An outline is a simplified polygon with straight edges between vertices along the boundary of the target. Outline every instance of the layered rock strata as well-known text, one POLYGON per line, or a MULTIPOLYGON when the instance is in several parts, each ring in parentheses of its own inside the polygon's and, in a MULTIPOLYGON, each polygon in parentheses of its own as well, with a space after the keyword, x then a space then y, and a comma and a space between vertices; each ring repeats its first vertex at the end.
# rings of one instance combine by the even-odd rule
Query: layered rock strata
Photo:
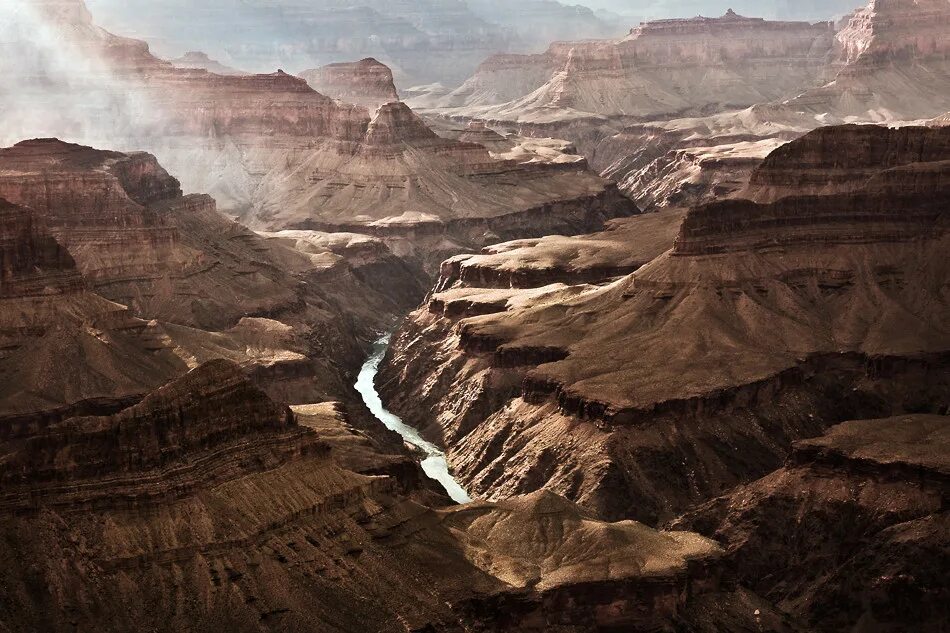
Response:
MULTIPOLYGON (((80 112, 66 114, 94 122, 97 100, 88 105, 74 94, 77 81, 93 82, 93 93, 120 112, 115 128, 134 140, 134 146, 152 151, 168 169, 182 177, 184 189, 212 194, 223 210, 239 217, 253 228, 270 230, 305 229, 369 233, 392 240, 393 248, 433 255, 427 266, 437 266, 440 244, 457 251, 470 250, 501 239, 595 230, 603 220, 635 211, 611 184, 590 171, 581 160, 542 159, 538 154, 522 153, 517 158, 497 159, 479 145, 440 139, 403 105, 389 102, 373 113, 357 105, 338 101, 314 91, 304 80, 279 71, 268 75, 222 76, 202 70, 180 69, 151 55, 143 43, 118 38, 96 27, 79 0, 72 0, 77 12, 52 12, 47 28, 97 63, 65 78, 56 74, 57 68, 41 68, 22 79, 45 105, 52 90, 66 103, 81 102, 80 112)), ((335 84, 360 82, 360 72, 387 74, 379 65, 355 65, 332 69, 335 84)), ((51 113, 42 126, 55 126, 63 114, 51 113)), ((62 121, 63 134, 76 128, 62 121)), ((27 37, 23 47, 36 45, 27 37)))
POLYGON ((753 587, 817 629, 829 631, 847 630, 871 621, 880 630, 940 631, 948 619, 945 571, 948 564, 946 548, 950 519, 945 508, 950 487, 950 464, 947 460, 950 438, 950 418, 944 416, 909 415, 890 418, 844 422, 822 437, 796 442, 784 467, 757 481, 701 506, 676 522, 680 526, 699 530, 723 542, 743 584, 753 587))
POLYGON ((0 607, 0 622, 8 631, 63 631, 94 626, 106 631, 160 630, 259 631, 262 626, 307 631, 425 631, 582 631, 617 628, 656 629, 676 620, 699 630, 754 625, 753 610, 776 630, 789 630, 766 604, 747 592, 734 590, 731 574, 717 565, 723 551, 712 541, 688 532, 661 532, 633 522, 610 524, 595 520, 569 501, 546 492, 512 500, 436 510, 425 503, 434 496, 400 474, 399 463, 350 426, 331 403, 288 409, 272 402, 227 361, 214 361, 157 390, 133 406, 110 416, 70 418, 24 440, 5 441, 0 462, 0 505, 6 510, 0 524, 3 587, 11 588, 0 607), (371 473, 366 464, 389 466, 371 473))
MULTIPOLYGON (((787 197, 766 204, 737 199, 691 209, 679 227, 674 247, 622 279, 598 286, 570 285, 518 290, 478 289, 489 286, 518 286, 519 269, 498 280, 502 262, 464 272, 466 260, 446 263, 447 277, 429 308, 415 312, 396 338, 380 385, 391 407, 444 445, 460 479, 474 492, 491 498, 547 487, 608 516, 658 520, 776 468, 794 440, 818 434, 830 424, 845 419, 934 409, 945 405, 948 386, 945 281, 947 167, 939 129, 900 130, 844 128, 821 130, 786 146, 779 156, 795 164, 814 159, 814 178, 825 172, 827 182, 816 190, 832 192, 853 153, 853 179, 864 185, 829 195, 787 197), (860 142, 851 153, 838 143, 814 156, 820 137, 875 139, 888 149, 879 156, 897 156, 906 138, 921 135, 917 162, 893 165, 882 157, 876 174, 866 173, 860 142)), ((523 265, 528 279, 533 257, 531 248, 511 248, 513 269, 523 265)), ((752 178, 761 183, 777 170, 769 166, 752 178)), ((505 247, 484 259, 504 260, 505 247)), ((565 275, 536 282, 566 281, 565 275)))
POLYGON ((950 106, 950 6, 945 0, 872 0, 867 6, 855 12, 835 37, 835 58, 830 69, 832 81, 822 87, 807 91, 790 102, 795 108, 811 112, 830 112, 842 116, 859 117, 864 120, 911 120, 932 117, 946 112, 950 106))
POLYGON ((355 62, 344 62, 331 64, 315 69, 303 71, 299 74, 316 91, 332 98, 359 105, 373 111, 383 104, 399 101, 399 97, 390 68, 371 57, 355 62))
POLYGON ((88 400, 102 403, 103 411, 131 396, 139 395, 211 358, 223 357, 243 365, 271 394, 291 402, 351 395, 345 368, 359 366, 363 341, 388 322, 389 316, 424 296, 416 274, 377 241, 372 256, 328 244, 307 246, 261 237, 219 213, 209 195, 182 195, 179 184, 148 154, 104 151, 44 138, 0 150, 0 194, 20 204, 5 203, 3 217, 2 337, 0 415, 21 415, 30 411, 51 411, 54 418, 88 400))
POLYGON ((806 87, 819 85, 826 57, 833 46, 834 31, 832 23, 776 22, 743 17, 731 12, 719 18, 698 18, 644 22, 620 41, 555 42, 542 56, 507 56, 490 59, 462 87, 440 99, 419 101, 420 106, 443 109, 452 114, 492 120, 534 123, 617 116, 646 118, 721 110, 792 97, 806 87))

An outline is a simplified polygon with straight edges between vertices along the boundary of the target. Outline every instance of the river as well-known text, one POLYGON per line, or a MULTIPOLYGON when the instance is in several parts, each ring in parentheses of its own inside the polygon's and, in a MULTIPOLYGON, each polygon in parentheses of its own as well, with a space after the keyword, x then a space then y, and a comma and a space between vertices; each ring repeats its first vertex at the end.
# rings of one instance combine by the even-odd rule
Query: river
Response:
POLYGON ((355 387, 362 397, 364 402, 373 415, 388 428, 396 432, 408 443, 424 452, 426 456, 420 464, 428 476, 442 485, 450 497, 459 504, 471 501, 470 497, 449 471, 445 454, 439 447, 424 439, 417 430, 403 422, 400 418, 385 408, 375 386, 375 380, 381 362, 389 346, 390 335, 385 335, 374 343, 371 353, 360 371, 355 387))

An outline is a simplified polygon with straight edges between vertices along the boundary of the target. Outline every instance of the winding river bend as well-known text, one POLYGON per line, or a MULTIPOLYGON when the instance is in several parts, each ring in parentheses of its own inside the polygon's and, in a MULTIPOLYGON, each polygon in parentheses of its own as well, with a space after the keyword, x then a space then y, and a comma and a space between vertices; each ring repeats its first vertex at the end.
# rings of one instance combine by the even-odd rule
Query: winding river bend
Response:
POLYGON ((375 380, 381 362, 388 348, 391 335, 387 334, 375 342, 370 355, 362 367, 355 386, 369 410, 388 428, 396 432, 407 442, 423 451, 426 456, 420 464, 427 475, 441 484, 452 499, 458 503, 465 503, 471 501, 470 497, 450 473, 444 452, 435 445, 423 438, 417 430, 406 424, 397 416, 385 408, 375 386, 375 380))

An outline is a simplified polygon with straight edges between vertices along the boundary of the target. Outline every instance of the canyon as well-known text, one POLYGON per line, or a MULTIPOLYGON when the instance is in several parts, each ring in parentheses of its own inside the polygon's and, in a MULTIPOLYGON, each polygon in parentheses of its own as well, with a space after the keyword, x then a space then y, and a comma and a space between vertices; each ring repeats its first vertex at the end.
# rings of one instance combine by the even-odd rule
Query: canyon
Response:
POLYGON ((721 17, 645 21, 620 40, 556 42, 542 55, 501 55, 487 59, 463 85, 452 91, 429 90, 411 94, 407 103, 429 116, 482 121, 495 128, 527 135, 554 136, 572 141, 596 171, 613 181, 643 209, 685 207, 736 194, 745 184, 754 167, 774 148, 820 126, 863 122, 905 124, 932 118, 950 109, 947 63, 947 29, 950 7, 944 0, 871 2, 836 23, 774 21, 741 16, 731 10, 721 17))
MULTIPOLYGON (((950 404, 948 221, 950 174, 947 1, 875 0, 838 21, 793 22, 725 15, 645 21, 622 36, 615 16, 541 0, 514 4, 488 0, 368 2, 159 3, 150 11, 94 0, 32 0, 0 11, 0 355, 0 631, 285 631, 797 633, 943 631, 947 623, 948 408, 950 404)), ((768 15, 813 15, 808 3, 768 15)))
POLYGON ((501 244, 481 254, 448 260, 429 303, 414 313, 395 338, 381 376, 381 390, 394 411, 444 446, 460 480, 473 494, 494 499, 546 487, 609 517, 659 522, 732 487, 778 467, 791 441, 819 433, 831 421, 945 407, 947 330, 941 319, 947 308, 940 289, 946 282, 945 200, 950 150, 946 128, 823 127, 773 152, 753 174, 746 198, 700 205, 679 216, 667 211, 623 220, 601 235, 501 244))

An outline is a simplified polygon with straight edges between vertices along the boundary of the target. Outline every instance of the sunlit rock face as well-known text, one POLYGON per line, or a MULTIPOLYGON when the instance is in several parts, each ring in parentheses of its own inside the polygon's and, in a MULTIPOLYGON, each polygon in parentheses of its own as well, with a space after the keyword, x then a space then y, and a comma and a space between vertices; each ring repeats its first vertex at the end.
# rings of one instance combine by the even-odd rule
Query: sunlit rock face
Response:
POLYGON ((543 55, 488 59, 465 85, 439 100, 418 103, 427 107, 455 108, 454 113, 490 119, 540 123, 579 117, 616 116, 651 117, 718 110, 794 96, 804 87, 818 84, 826 57, 832 47, 834 33, 832 23, 775 22, 743 17, 731 12, 719 18, 698 18, 646 22, 631 30, 626 38, 616 41, 582 41, 554 43, 543 55))
POLYGON ((312 88, 326 96, 362 106, 372 111, 384 104, 399 101, 391 70, 385 65, 372 58, 367 58, 356 62, 344 62, 332 64, 301 72, 300 76, 304 78, 312 88))
MULTIPOLYGON (((222 76, 199 69, 180 69, 151 55, 144 44, 114 36, 94 26, 87 11, 66 12, 58 10, 47 10, 42 25, 69 41, 77 39, 76 51, 97 61, 94 73, 82 68, 78 75, 109 103, 85 102, 69 115, 84 122, 73 134, 92 139, 119 137, 117 146, 150 150, 181 180, 184 191, 212 194, 221 209, 239 217, 254 228, 365 232, 390 240, 400 254, 426 260, 423 264, 433 267, 446 255, 479 247, 496 240, 558 232, 574 233, 598 229, 606 219, 635 212, 636 208, 578 158, 523 153, 517 158, 497 158, 477 144, 440 139, 405 106, 396 102, 389 69, 375 62, 331 68, 328 87, 345 100, 365 91, 367 83, 375 85, 376 95, 366 102, 372 109, 323 95, 298 78, 281 71, 264 75, 222 76), (115 111, 113 130, 95 124, 115 111), (128 107, 107 100, 120 98, 134 103, 128 107)), ((48 105, 79 90, 72 78, 47 65, 27 77, 36 98, 48 105), (50 82, 56 88, 50 93, 43 87, 50 82)), ((75 130, 59 117, 29 128, 75 130)), ((51 40, 43 44, 50 54, 64 54, 51 40)))
POLYGON ((809 91, 791 102, 794 107, 813 112, 827 112, 873 120, 918 119, 933 117, 950 110, 950 3, 945 0, 873 0, 865 7, 855 12, 836 36, 836 58, 832 70, 838 72, 831 83, 817 90, 809 91))
POLYGON ((843 127, 819 129, 773 152, 753 174, 747 199, 725 200, 692 208, 679 222, 666 211, 627 220, 593 236, 500 245, 483 254, 448 260, 429 304, 413 314, 396 339, 380 385, 394 410, 446 442, 448 459, 470 491, 492 497, 545 488, 556 490, 608 516, 659 520, 779 467, 792 440, 819 434, 828 424, 844 419, 941 410, 948 392, 950 333, 944 324, 950 309, 941 290, 947 278, 947 128, 843 127))

